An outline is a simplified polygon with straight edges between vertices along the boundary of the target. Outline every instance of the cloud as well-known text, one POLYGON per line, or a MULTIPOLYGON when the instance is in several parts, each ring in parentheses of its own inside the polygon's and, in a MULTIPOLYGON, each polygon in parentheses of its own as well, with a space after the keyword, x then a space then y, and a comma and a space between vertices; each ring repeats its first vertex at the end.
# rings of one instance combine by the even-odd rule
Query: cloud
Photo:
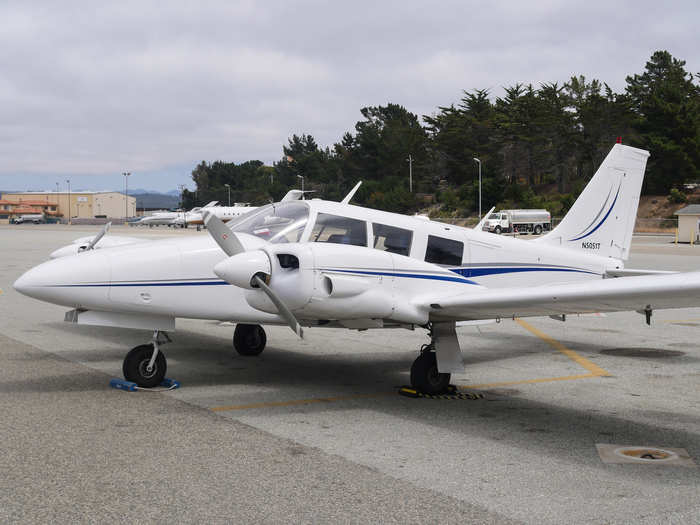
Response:
POLYGON ((216 1, 193 3, 142 1, 101 4, 92 2, 4 2, 0 7, 0 186, 5 187, 19 175, 107 175, 127 170, 144 175, 175 169, 181 182, 183 167, 204 159, 241 161, 256 158, 269 163, 281 157, 281 147, 292 133, 311 132, 320 144, 330 145, 355 125, 361 107, 395 102, 420 115, 434 113, 438 107, 457 102, 465 89, 489 88, 496 97, 504 86, 519 82, 566 81, 573 73, 601 79, 621 91, 625 75, 641 71, 654 49, 665 49, 688 61, 688 71, 700 71, 700 58, 693 25, 700 11, 696 2, 677 3, 672 10, 654 2, 587 2, 583 8, 566 1, 521 2, 410 2, 242 2, 216 1))

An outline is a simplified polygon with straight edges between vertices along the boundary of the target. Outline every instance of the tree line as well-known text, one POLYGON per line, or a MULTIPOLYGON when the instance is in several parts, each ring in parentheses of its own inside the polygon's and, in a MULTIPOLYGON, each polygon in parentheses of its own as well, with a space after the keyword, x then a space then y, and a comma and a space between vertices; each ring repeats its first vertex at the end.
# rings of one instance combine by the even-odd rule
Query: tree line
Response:
POLYGON ((700 74, 686 72, 685 63, 664 50, 653 53, 643 72, 627 76, 625 91, 617 94, 605 83, 575 75, 566 83, 543 83, 539 86, 516 84, 504 88, 504 96, 493 98, 485 88, 466 91, 458 104, 438 108, 434 114, 420 117, 398 104, 361 108, 362 119, 332 147, 320 147, 311 134, 293 135, 283 147, 282 158, 269 167, 256 159, 238 164, 220 161, 200 163, 191 173, 197 190, 182 192, 182 206, 188 208, 226 197, 229 183, 232 200, 257 204, 278 200, 291 188, 298 188, 302 176, 306 189, 327 200, 339 200, 360 179, 364 183, 353 202, 383 210, 408 213, 429 207, 437 215, 469 216, 478 210, 478 166, 474 159, 481 160, 483 207, 547 207, 555 216, 565 213, 620 136, 624 143, 651 151, 643 189, 644 194, 665 195, 700 177, 700 74), (409 154, 412 160, 413 192, 409 191, 409 154))

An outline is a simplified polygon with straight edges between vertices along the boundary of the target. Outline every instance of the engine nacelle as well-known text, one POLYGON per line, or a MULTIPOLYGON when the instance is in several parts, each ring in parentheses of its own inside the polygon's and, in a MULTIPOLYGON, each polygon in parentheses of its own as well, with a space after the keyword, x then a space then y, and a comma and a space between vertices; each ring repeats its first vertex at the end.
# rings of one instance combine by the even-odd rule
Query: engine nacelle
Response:
MULTIPOLYGON (((370 248, 329 243, 270 244, 263 248, 270 262, 271 276, 269 285, 293 313, 301 319, 327 320, 382 319, 405 324, 424 324, 428 322, 429 310, 417 306, 413 299, 422 295, 433 295, 442 291, 454 292, 456 287, 475 285, 448 270, 419 260, 370 248)), ((273 314, 277 313, 276 307, 262 291, 250 289, 245 296, 250 306, 258 310, 273 314)), ((250 269, 245 277, 253 278, 250 269)))

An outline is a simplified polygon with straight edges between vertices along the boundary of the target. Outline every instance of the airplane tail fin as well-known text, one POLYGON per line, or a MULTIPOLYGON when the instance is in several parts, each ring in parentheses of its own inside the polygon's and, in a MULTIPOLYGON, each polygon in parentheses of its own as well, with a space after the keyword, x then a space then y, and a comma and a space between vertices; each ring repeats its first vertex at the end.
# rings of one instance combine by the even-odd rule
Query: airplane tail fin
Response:
POLYGON ((649 152, 620 144, 615 144, 595 174, 559 225, 546 235, 534 241, 563 247, 569 249, 623 260, 627 260, 637 213, 642 183, 649 152))

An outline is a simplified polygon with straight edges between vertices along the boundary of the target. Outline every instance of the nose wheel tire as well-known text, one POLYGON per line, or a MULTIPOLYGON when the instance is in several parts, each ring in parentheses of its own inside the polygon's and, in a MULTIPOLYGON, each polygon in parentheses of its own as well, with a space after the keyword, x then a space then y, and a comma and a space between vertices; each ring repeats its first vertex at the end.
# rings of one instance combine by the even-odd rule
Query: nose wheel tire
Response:
POLYGON ((233 345, 235 349, 240 355, 247 356, 256 356, 263 352, 266 345, 266 335, 264 330, 260 325, 237 324, 234 332, 233 341, 233 345))
POLYGON ((411 385, 416 389, 424 393, 431 394, 439 394, 446 391, 449 385, 451 376, 449 373, 439 373, 435 352, 427 351, 421 354, 413 363, 411 367, 410 374, 411 385))
POLYGON ((126 356, 123 363, 123 373, 126 380, 136 383, 139 387, 151 388, 160 385, 164 379, 167 367, 166 358, 160 350, 157 355, 152 370, 147 369, 153 353, 153 344, 145 344, 133 348, 126 356))

